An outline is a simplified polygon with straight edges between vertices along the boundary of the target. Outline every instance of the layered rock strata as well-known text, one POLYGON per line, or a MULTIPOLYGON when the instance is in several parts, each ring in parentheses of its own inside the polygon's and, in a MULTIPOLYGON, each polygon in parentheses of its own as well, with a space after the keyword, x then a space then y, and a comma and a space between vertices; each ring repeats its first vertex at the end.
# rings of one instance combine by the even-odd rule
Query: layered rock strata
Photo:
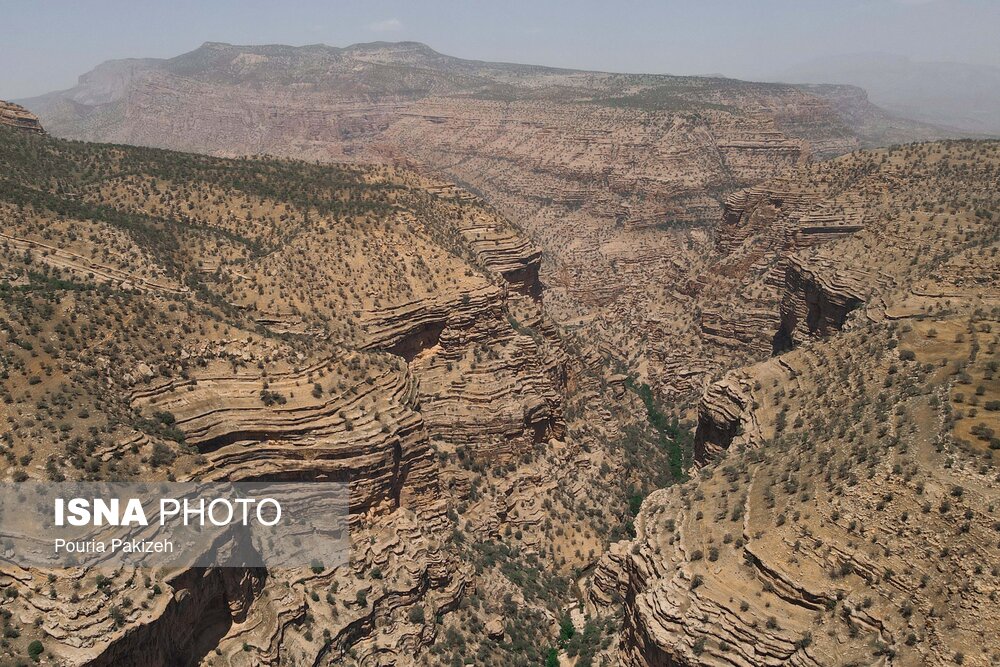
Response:
POLYGON ((40 134, 44 132, 38 117, 33 114, 22 106, 8 102, 0 100, 0 125, 6 125, 26 132, 40 134))
POLYGON ((864 228, 823 245, 789 252, 784 316, 796 318, 794 345, 780 356, 735 370, 707 388, 700 405, 696 448, 705 465, 691 481, 650 495, 636 521, 637 538, 610 548, 591 576, 590 602, 596 611, 619 608, 625 616, 618 643, 607 656, 625 665, 989 664, 999 657, 990 640, 996 622, 981 610, 1000 594, 995 546, 996 453, 988 449, 992 416, 977 427, 978 406, 965 406, 964 384, 980 384, 982 396, 992 395, 990 362, 980 356, 981 345, 996 346, 994 331, 1000 296, 993 274, 1000 233, 991 211, 997 198, 980 184, 997 174, 996 144, 934 144, 859 155, 833 164, 814 183, 825 197, 831 182, 843 189, 846 174, 865 174, 853 187, 864 228), (950 208, 926 202, 951 201, 950 208))
MULTIPOLYGON (((725 192, 783 174, 811 160, 833 156, 873 143, 931 136, 936 130, 885 116, 857 90, 753 83, 719 78, 611 74, 460 60, 442 55, 421 44, 363 44, 345 48, 268 46, 254 47, 209 43, 192 52, 167 60, 112 61, 83 76, 77 87, 30 101, 60 136, 147 145, 227 155, 270 154, 326 161, 369 161, 411 165, 465 185, 489 200, 547 254, 541 263, 523 239, 502 240, 469 224, 463 232, 486 262, 495 251, 523 258, 517 265, 495 267, 515 289, 539 296, 542 282, 548 286, 548 313, 561 324, 582 328, 592 344, 637 370, 662 395, 693 396, 735 347, 749 344, 755 355, 766 354, 771 342, 750 341, 737 320, 749 310, 728 302, 735 286, 755 281, 756 262, 720 258, 704 226, 716 222, 725 192), (722 262, 732 279, 703 297, 663 287, 708 282, 722 262), (726 322, 703 330, 682 316, 706 304, 726 322), (641 342, 630 333, 648 332, 641 342)), ((838 235, 845 221, 835 216, 802 224, 800 245, 838 235)), ((749 295, 752 310, 768 310, 768 299, 749 295)), ((770 266, 779 281, 783 266, 770 266)))

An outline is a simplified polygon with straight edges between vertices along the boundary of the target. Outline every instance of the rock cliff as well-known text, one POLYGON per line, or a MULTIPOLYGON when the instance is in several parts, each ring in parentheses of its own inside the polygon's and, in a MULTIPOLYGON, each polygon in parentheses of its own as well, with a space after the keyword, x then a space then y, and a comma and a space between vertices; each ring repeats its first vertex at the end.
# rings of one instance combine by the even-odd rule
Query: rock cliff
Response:
MULTIPOLYGON (((539 251, 469 194, 402 170, 316 167, 291 162, 237 162, 56 141, 0 129, 0 149, 16 168, 4 192, 2 309, 12 318, 3 352, 5 415, 15 427, 4 444, 15 457, 7 477, 128 477, 212 480, 336 480, 350 483, 353 557, 348 565, 319 572, 185 571, 140 575, 73 572, 52 582, 46 596, 23 596, 14 621, 46 617, 33 633, 65 664, 188 664, 212 654, 228 663, 286 664, 290 661, 342 660, 348 652, 367 664, 388 664, 433 644, 437 617, 455 610, 474 583, 469 566, 459 560, 443 490, 448 482, 437 452, 449 446, 472 446, 477 457, 490 464, 508 461, 564 435, 565 361, 546 343, 514 330, 508 311, 537 309, 539 251), (76 395, 73 425, 51 439, 20 421, 76 395), (79 182, 65 165, 94 161, 102 172, 95 179, 79 182), (48 191, 37 173, 59 174, 60 190, 48 191)), ((5 568, 4 587, 29 593, 45 574, 5 568)))
POLYGON ((41 124, 37 117, 26 109, 16 104, 0 100, 0 125, 4 125, 16 128, 25 131, 33 133, 44 133, 41 124))
POLYGON ((707 389, 700 405, 696 449, 705 466, 692 481, 650 495, 636 521, 636 539, 611 548, 593 573, 590 600, 595 610, 620 608, 625 616, 618 644, 608 657, 628 665, 989 664, 997 658, 992 617, 979 611, 999 594, 995 553, 996 459, 987 423, 976 428, 977 407, 963 407, 962 384, 975 384, 993 368, 978 352, 984 344, 993 349, 1000 294, 996 280, 996 196, 981 185, 993 179, 997 168, 996 143, 955 143, 902 147, 839 159, 796 181, 766 186, 767 197, 732 197, 728 225, 751 219, 765 235, 778 219, 787 237, 788 206, 814 208, 830 197, 852 196, 858 228, 819 245, 779 244, 787 254, 781 326, 791 332, 792 346, 783 355, 730 372, 707 389), (968 275, 984 276, 972 289, 968 275), (928 203, 949 200, 948 209, 928 203))
POLYGON ((479 197, 465 190, 400 166, 327 166, 288 160, 230 160, 156 150, 70 142, 0 128, 0 156, 15 167, 6 178, 0 209, 8 223, 1 240, 0 305, 4 320, 2 353, 5 475, 8 479, 336 480, 350 484, 352 559, 344 565, 288 571, 94 572, 76 568, 50 581, 45 572, 4 567, 0 579, 12 633, 20 633, 5 649, 14 657, 36 638, 62 664, 398 664, 461 651, 452 636, 488 656, 508 656, 511 627, 527 628, 531 641, 516 650, 539 660, 570 593, 569 577, 594 561, 607 535, 625 533, 628 497, 622 489, 671 480, 663 436, 648 423, 639 397, 608 377, 609 360, 553 325, 543 307, 539 249, 479 197), (555 514, 574 518, 569 528, 553 526, 555 514), (491 634, 468 631, 491 623, 491 634))

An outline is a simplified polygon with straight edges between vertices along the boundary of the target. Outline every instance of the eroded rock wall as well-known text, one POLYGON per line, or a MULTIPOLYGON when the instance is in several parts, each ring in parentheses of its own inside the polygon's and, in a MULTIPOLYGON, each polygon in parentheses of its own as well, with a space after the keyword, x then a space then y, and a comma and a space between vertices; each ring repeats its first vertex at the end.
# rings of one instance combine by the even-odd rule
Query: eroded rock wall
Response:
POLYGON ((12 103, 0 100, 0 125, 8 126, 20 130, 32 133, 40 134, 44 132, 38 117, 23 107, 12 103))
POLYGON ((992 366, 978 357, 984 334, 992 340, 1000 299, 993 261, 1000 235, 992 216, 975 212, 993 206, 996 196, 980 184, 996 174, 996 145, 931 144, 858 155, 829 165, 811 183, 862 228, 789 253, 781 314, 794 345, 776 357, 734 370, 706 389, 699 409, 698 448, 706 463, 690 482, 649 495, 635 523, 637 538, 610 548, 594 571, 589 599, 594 611, 620 609, 624 616, 619 642, 608 658, 633 666, 670 665, 988 664, 996 659, 994 618, 978 611, 996 598, 1000 567, 995 556, 996 454, 987 448, 988 431, 976 427, 978 442, 965 435, 979 409, 956 408, 955 371, 964 368, 970 385, 992 366), (961 192, 950 210, 930 202, 950 201, 961 192))

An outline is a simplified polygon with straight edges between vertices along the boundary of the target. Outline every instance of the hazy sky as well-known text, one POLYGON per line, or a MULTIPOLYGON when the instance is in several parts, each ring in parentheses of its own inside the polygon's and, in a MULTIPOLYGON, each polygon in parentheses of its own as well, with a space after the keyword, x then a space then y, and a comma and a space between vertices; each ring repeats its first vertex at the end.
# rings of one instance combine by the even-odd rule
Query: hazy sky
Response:
POLYGON ((670 73, 718 73, 745 78, 761 78, 814 57, 876 51, 905 55, 920 60, 941 60, 1000 65, 1000 0, 618 0, 450 0, 165 0, 159 3, 145 0, 0 0, 0 99, 15 99, 73 86, 78 76, 106 59, 129 57, 169 57, 195 48, 205 41, 342 45, 373 40, 421 40, 441 52, 462 57, 616 71, 670 73))

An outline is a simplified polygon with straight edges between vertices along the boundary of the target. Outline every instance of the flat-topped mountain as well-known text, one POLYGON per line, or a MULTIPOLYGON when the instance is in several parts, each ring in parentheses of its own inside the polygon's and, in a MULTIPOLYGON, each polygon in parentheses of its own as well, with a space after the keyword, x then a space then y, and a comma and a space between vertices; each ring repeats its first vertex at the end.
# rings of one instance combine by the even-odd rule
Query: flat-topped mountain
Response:
MULTIPOLYGON (((254 86, 266 88, 288 88, 289 94, 323 93, 331 98, 375 102, 379 100, 415 100, 439 95, 506 100, 530 99, 669 110, 730 107, 730 111, 778 111, 778 102, 786 103, 798 96, 828 101, 827 121, 868 144, 940 134, 934 128, 890 117, 868 103, 862 90, 848 86, 802 86, 745 82, 726 78, 595 72, 531 65, 468 60, 445 55, 417 42, 371 42, 339 48, 320 44, 297 47, 282 45, 245 46, 208 42, 195 50, 169 59, 129 59, 109 61, 82 75, 76 87, 23 101, 66 136, 134 132, 129 126, 130 97, 165 77, 224 86, 254 86), (91 118, 99 127, 90 127, 86 119, 96 113, 101 118, 117 112, 126 114, 109 125, 91 118)), ((236 145, 229 150, 273 151, 273 147, 236 145)), ((160 143, 175 143, 168 134, 161 137, 160 143)))

